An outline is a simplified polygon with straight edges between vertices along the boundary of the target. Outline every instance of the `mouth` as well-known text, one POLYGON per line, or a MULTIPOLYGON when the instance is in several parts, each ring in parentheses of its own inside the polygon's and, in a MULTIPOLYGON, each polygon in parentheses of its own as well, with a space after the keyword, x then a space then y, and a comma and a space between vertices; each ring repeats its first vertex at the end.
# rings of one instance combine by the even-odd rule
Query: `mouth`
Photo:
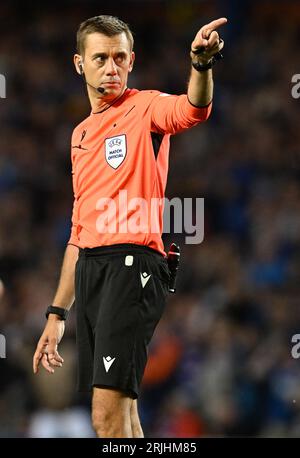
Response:
POLYGON ((103 85, 110 86, 108 87, 112 86, 110 87, 116 87, 120 86, 120 83, 115 81, 107 81, 109 82, 104 82, 103 85))

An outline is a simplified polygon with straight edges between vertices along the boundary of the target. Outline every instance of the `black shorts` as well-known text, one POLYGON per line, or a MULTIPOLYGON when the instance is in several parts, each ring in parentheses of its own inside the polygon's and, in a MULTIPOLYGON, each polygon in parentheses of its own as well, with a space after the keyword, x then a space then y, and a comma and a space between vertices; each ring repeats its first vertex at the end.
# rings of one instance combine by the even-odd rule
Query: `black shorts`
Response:
POLYGON ((78 363, 79 374, 78 387, 79 391, 91 391, 93 386, 113 388, 123 391, 133 398, 137 398, 147 359, 149 342, 160 319, 164 310, 168 293, 169 271, 166 258, 158 252, 148 247, 132 244, 119 244, 104 247, 79 249, 79 257, 76 265, 75 282, 76 330, 79 362, 78 363))

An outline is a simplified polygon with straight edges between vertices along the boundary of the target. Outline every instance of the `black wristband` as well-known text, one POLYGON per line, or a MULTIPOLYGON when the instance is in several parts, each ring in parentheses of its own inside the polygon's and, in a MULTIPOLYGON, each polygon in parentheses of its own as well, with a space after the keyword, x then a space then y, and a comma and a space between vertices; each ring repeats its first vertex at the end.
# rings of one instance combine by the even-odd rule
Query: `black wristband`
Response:
POLYGON ((192 60, 192 65, 195 70, 199 72, 203 72, 208 70, 212 68, 213 66, 212 60, 211 60, 206 64, 202 64, 199 62, 193 62, 192 60))
POLYGON ((193 62, 192 60, 192 65, 194 69, 198 71, 198 72, 205 71, 212 68, 215 63, 223 58, 223 55, 219 52, 213 56, 207 64, 202 64, 199 62, 193 62))
POLYGON ((46 313, 46 318, 48 319, 49 314, 55 314, 60 317, 61 320, 66 320, 66 319, 68 315, 68 310, 60 307, 56 307, 51 305, 51 306, 48 307, 46 313))

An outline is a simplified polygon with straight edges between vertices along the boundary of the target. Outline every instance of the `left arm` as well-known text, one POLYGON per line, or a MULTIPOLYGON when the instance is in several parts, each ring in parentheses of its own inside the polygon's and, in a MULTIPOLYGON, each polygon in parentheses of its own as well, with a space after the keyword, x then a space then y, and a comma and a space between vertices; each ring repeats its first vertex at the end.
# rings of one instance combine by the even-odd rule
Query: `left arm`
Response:
MULTIPOLYGON (((205 66, 210 63, 214 55, 223 49, 224 42, 219 40, 219 34, 214 30, 223 25, 227 22, 227 18, 220 18, 202 27, 196 35, 192 43, 190 55, 193 63, 205 66)), ((213 79, 212 70, 210 69, 198 71, 192 66, 187 95, 190 102, 194 105, 199 107, 208 105, 212 101, 213 95, 213 79)))
POLYGON ((195 106, 200 107, 204 107, 208 105, 212 102, 213 96, 213 79, 212 70, 210 69, 206 71, 200 72, 196 71, 192 66, 191 73, 187 93, 189 101, 195 106))
MULTIPOLYGON (((204 69, 204 71, 198 71, 192 66, 187 94, 178 96, 171 96, 167 94, 159 94, 153 98, 150 108, 150 113, 151 131, 157 132, 163 134, 174 134, 180 132, 208 119, 211 111, 211 105, 213 94, 213 81, 211 69, 204 69)), ((210 23, 204 26, 199 30, 192 43, 190 56, 191 54, 192 63, 204 66, 210 63, 214 55, 220 51, 224 45, 224 41, 220 41, 218 33, 214 30, 227 22, 227 18, 221 18, 210 23)))

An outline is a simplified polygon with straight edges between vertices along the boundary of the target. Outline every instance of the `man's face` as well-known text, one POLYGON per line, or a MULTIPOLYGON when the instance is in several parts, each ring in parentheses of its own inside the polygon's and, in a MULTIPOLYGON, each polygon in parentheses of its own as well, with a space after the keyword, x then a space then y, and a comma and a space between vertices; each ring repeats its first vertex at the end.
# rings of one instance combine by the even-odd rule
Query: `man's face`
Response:
POLYGON ((127 84, 128 74, 133 69, 134 54, 130 49, 130 45, 125 33, 123 33, 110 37, 100 33, 92 33, 87 35, 85 41, 85 51, 83 56, 75 55, 74 61, 78 64, 80 59, 83 63, 83 69, 85 76, 87 82, 96 88, 100 86, 106 89, 102 97, 106 100, 114 99, 122 93, 127 84))

